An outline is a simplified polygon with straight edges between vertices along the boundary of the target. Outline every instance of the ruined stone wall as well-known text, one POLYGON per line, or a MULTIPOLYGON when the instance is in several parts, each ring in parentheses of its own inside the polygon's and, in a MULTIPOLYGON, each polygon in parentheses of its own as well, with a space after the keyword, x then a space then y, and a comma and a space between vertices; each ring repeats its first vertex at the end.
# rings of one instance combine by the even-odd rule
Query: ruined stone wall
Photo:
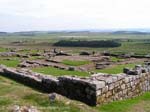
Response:
POLYGON ((101 104, 114 101, 116 100, 120 100, 134 97, 138 96, 145 92, 150 90, 150 74, 148 73, 142 73, 144 74, 136 75, 122 75, 121 77, 115 76, 109 76, 111 77, 104 76, 106 78, 102 79, 101 78, 102 76, 98 76, 98 80, 100 80, 104 82, 105 84, 106 85, 100 88, 96 91, 97 104, 101 104))
POLYGON ((150 91, 150 65, 147 65, 143 66, 136 66, 135 69, 131 69, 131 70, 126 68, 124 71, 125 73, 114 75, 105 74, 101 73, 95 74, 90 77, 82 78, 76 77, 64 76, 60 77, 46 76, 42 74, 31 72, 33 71, 12 69, 2 66, 0 66, 0 74, 18 81, 26 85, 30 86, 48 93, 53 92, 55 92, 68 97, 69 98, 81 101, 85 103, 90 105, 94 105, 106 103, 111 102, 116 100, 120 100, 134 97, 138 96, 147 91, 150 91))

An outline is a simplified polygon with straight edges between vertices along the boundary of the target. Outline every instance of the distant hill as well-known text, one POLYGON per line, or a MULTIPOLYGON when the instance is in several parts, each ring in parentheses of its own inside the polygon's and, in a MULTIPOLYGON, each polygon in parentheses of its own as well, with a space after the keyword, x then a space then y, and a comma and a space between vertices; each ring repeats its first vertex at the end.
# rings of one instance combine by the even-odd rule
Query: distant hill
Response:
POLYGON ((0 32, 0 36, 4 36, 9 34, 6 32, 0 32))
POLYGON ((150 34, 150 30, 138 30, 134 29, 136 30, 132 29, 134 30, 68 30, 56 31, 58 30, 54 31, 25 31, 15 32, 9 33, 11 32, 7 33, 9 32, 0 32, 0 35, 9 35, 7 34, 11 35, 15 35, 26 36, 33 36, 41 34, 61 34, 59 33, 64 34, 71 34, 76 35, 81 34, 79 35, 85 34, 83 35, 90 34, 132 34, 143 35, 150 34))
POLYGON ((145 32, 135 31, 114 31, 116 32, 112 32, 112 34, 143 34, 141 35, 146 34, 150 34, 149 32, 145 32))
POLYGON ((0 32, 0 34, 7 34, 7 32, 0 32))

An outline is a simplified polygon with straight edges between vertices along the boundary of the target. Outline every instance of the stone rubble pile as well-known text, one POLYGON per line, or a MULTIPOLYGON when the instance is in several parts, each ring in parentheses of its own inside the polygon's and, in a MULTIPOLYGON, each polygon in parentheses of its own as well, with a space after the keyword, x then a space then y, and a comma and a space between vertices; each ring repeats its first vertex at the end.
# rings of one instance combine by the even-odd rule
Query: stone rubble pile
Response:
POLYGON ((15 52, 0 52, 0 56, 5 57, 17 56, 17 53, 15 52))
POLYGON ((51 92, 55 92, 62 95, 66 96, 69 98, 81 101, 89 105, 94 105, 106 103, 111 102, 116 100, 120 100, 128 98, 130 98, 138 96, 147 91, 150 91, 150 63, 147 63, 143 66, 138 65, 133 69, 124 69, 124 73, 113 75, 101 73, 95 74, 90 77, 80 78, 82 77, 69 76, 55 77, 48 75, 48 76, 23 69, 16 69, 8 68, 4 66, 0 66, 0 74, 7 77, 11 78, 25 84, 49 93, 51 92))
POLYGON ((2 52, 1 51, 0 56, 5 57, 15 57, 13 56, 24 58, 30 58, 30 55, 27 55, 14 52, 2 52))
POLYGON ((150 72, 150 68, 149 67, 150 63, 145 63, 145 66, 138 65, 134 66, 136 67, 132 69, 128 68, 124 68, 123 71, 125 73, 129 75, 138 75, 142 73, 150 72))
POLYGON ((111 64, 111 62, 99 62, 98 64, 97 62, 95 68, 97 69, 101 69, 105 68, 111 64))

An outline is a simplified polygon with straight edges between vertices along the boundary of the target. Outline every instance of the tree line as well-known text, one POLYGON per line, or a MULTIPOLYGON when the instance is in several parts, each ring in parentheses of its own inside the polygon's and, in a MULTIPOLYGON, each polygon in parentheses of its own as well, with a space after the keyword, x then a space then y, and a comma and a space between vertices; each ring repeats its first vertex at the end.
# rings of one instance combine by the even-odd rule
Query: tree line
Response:
POLYGON ((121 43, 111 40, 106 40, 92 41, 82 41, 78 40, 78 41, 64 40, 60 40, 62 41, 59 41, 53 44, 54 46, 67 47, 117 47, 121 46, 121 43))

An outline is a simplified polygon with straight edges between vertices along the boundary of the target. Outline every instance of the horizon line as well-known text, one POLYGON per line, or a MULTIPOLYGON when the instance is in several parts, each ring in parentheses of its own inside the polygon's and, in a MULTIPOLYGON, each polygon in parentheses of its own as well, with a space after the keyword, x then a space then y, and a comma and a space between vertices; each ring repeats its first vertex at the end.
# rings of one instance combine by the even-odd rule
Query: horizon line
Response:
POLYGON ((98 29, 94 29, 90 28, 92 29, 66 29, 62 30, 64 29, 60 30, 59 29, 53 30, 27 30, 13 31, 0 31, 0 32, 11 33, 27 32, 85 32, 83 31, 87 32, 85 31, 92 32, 108 32, 123 31, 131 31, 146 32, 150 32, 150 28, 110 28, 98 29))

